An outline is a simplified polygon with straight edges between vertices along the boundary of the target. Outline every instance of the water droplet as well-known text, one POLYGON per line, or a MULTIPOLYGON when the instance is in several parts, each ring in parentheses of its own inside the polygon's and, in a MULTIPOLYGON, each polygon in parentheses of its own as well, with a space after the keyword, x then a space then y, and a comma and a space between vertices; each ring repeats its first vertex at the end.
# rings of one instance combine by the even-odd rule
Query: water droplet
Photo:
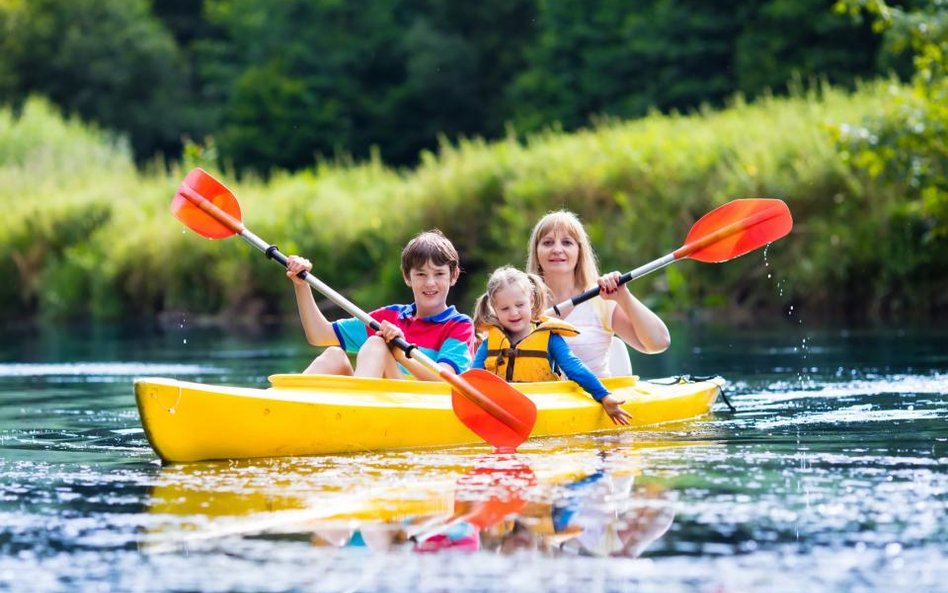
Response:
POLYGON ((185 339, 187 338, 183 339, 183 344, 187 344, 187 339, 185 339))

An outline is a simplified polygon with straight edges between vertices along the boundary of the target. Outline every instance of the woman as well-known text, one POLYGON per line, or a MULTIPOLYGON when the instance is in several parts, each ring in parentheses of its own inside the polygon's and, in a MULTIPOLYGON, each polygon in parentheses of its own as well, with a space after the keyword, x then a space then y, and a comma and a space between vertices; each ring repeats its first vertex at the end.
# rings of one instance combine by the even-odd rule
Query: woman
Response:
POLYGON ((568 339, 574 353, 599 377, 608 377, 612 375, 609 364, 612 339, 614 335, 640 352, 651 354, 663 352, 670 344, 670 337, 667 327, 659 317, 631 294, 626 285, 619 285, 620 272, 611 272, 600 276, 587 234, 581 222, 572 212, 562 210, 547 214, 536 224, 531 235, 527 263, 528 271, 541 276, 553 294, 554 302, 562 302, 598 284, 601 298, 594 298, 578 305, 563 318, 581 331, 580 335, 568 339))

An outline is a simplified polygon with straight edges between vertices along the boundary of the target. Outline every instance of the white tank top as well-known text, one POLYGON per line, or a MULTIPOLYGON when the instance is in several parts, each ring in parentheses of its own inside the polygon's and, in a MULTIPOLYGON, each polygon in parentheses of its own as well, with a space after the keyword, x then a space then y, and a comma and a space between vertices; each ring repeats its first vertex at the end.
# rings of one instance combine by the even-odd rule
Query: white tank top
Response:
POLYGON ((580 331, 579 335, 566 338, 567 342, 576 356, 589 367, 596 376, 602 378, 611 376, 609 351, 614 333, 611 326, 611 321, 616 305, 615 301, 607 301, 600 298, 595 298, 577 305, 563 320, 573 325, 580 331))

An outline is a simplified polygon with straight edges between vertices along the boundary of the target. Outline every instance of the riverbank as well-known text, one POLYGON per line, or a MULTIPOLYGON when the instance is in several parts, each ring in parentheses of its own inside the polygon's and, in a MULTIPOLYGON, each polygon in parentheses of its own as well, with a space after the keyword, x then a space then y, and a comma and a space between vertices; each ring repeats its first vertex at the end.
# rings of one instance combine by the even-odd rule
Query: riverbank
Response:
MULTIPOLYGON (((742 197, 779 197, 787 202, 796 221, 793 233, 769 247, 720 266, 683 261, 637 281, 633 291, 664 316, 686 311, 693 315, 757 321, 792 311, 864 319, 941 319, 948 310, 948 246, 914 190, 898 179, 872 178, 854 164, 850 140, 868 119, 885 117, 887 106, 907 98, 911 89, 882 81, 851 93, 820 87, 786 99, 768 98, 748 105, 737 98, 727 110, 651 116, 639 120, 602 122, 597 128, 570 134, 551 131, 520 141, 445 143, 437 154, 425 154, 416 170, 394 170, 375 160, 364 163, 321 163, 295 174, 274 171, 267 180, 214 171, 238 196, 247 226, 288 253, 306 254, 323 280, 364 306, 406 300, 397 257, 406 240, 422 229, 440 227, 458 246, 465 272, 450 299, 466 310, 494 267, 505 264, 523 265, 530 228, 544 212, 562 207, 575 211, 585 220, 604 270, 629 270, 679 247, 694 220, 723 202, 742 197)), ((195 165, 213 168, 201 146, 190 145, 185 162, 136 169, 122 140, 59 118, 39 100, 33 100, 18 119, 0 112, 0 204, 6 211, 0 223, 0 274, 13 280, 0 285, 0 310, 5 318, 124 320, 172 315, 177 310, 226 320, 293 317, 295 308, 291 292, 274 264, 238 241, 206 241, 187 231, 168 212, 169 201, 185 172, 195 165)))

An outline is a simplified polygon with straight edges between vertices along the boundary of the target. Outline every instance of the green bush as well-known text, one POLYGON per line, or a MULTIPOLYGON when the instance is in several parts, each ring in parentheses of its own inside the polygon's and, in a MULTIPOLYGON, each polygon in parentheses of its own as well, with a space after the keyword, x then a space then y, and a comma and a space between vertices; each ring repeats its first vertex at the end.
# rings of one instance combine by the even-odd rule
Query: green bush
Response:
MULTIPOLYGON (((288 254, 301 253, 315 262, 315 274, 365 308, 411 299, 397 264, 404 243, 421 230, 438 226, 458 245, 465 272, 451 300, 467 310, 494 266, 525 263, 527 238, 535 221, 549 209, 570 208, 586 221, 604 270, 629 270, 679 247, 696 219, 718 205, 740 197, 778 197, 788 202, 795 219, 794 233, 774 245, 722 266, 683 262, 635 282, 634 292, 666 315, 708 308, 731 314, 779 319, 781 310, 803 307, 813 314, 936 314, 943 305, 945 251, 943 236, 934 230, 924 192, 905 197, 899 185, 886 184, 866 173, 844 133, 872 116, 889 126, 901 125, 892 107, 913 94, 912 88, 882 81, 849 93, 823 86, 795 90, 793 98, 764 98, 750 104, 736 97, 726 110, 601 122, 594 128, 568 135, 552 129, 521 141, 443 140, 438 153, 425 153, 415 170, 394 170, 375 158, 363 163, 323 163, 299 173, 272 172, 266 180, 213 170, 238 196, 247 227, 288 254)), ((264 315, 295 316, 291 286, 274 264, 239 240, 208 241, 185 229, 167 211, 175 189, 192 163, 206 165, 213 145, 189 147, 184 166, 158 164, 136 171, 123 141, 55 117, 41 100, 33 100, 19 118, 0 110, 0 176, 11 183, 0 187, 0 203, 8 213, 0 222, 0 270, 15 281, 0 288, 0 304, 6 316, 147 318, 173 311, 256 319, 264 315)), ((919 144, 917 154, 931 159, 932 145, 919 144)))

